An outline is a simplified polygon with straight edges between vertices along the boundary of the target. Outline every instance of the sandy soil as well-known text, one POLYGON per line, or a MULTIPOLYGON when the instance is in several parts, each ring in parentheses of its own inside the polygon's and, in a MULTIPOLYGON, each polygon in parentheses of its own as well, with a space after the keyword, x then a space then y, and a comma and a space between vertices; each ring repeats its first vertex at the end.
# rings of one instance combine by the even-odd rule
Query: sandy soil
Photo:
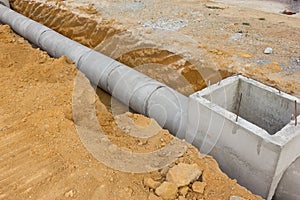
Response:
MULTIPOLYGON (((109 168, 94 158, 84 146, 77 133, 72 112, 72 95, 77 71, 71 61, 64 57, 57 59, 50 58, 46 53, 32 47, 27 41, 13 33, 8 26, 0 25, 0 79, 1 83, 0 88, 0 149, 1 153, 0 162, 0 199, 128 199, 161 199, 154 195, 153 190, 143 184, 144 178, 152 178, 160 183, 165 180, 168 167, 149 173, 125 173, 109 168)), ((214 159, 209 156, 199 155, 196 149, 185 143, 188 148, 186 152, 172 163, 169 167, 181 163, 196 164, 203 169, 201 181, 207 184, 202 195, 189 188, 186 199, 228 199, 232 196, 240 196, 249 199, 261 199, 252 194, 222 173, 214 159)), ((112 115, 98 98, 90 103, 97 106, 97 118, 108 137, 113 143, 125 149, 137 152, 149 152, 166 145, 170 142, 173 136, 165 130, 160 130, 159 134, 144 141, 138 140, 128 135, 117 125, 112 115)), ((142 127, 150 124, 151 120, 140 115, 127 113, 135 123, 142 127)), ((90 86, 83 91, 91 90, 96 97, 95 91, 90 86)), ((85 77, 84 82, 88 83, 85 77)))
MULTIPOLYGON (((76 1, 12 0, 12 8, 36 20, 85 45, 96 49, 167 84, 184 94, 188 95, 231 74, 240 73, 258 80, 291 94, 300 97, 300 26, 299 19, 230 5, 218 4, 207 1, 184 0, 186 1, 167 0, 157 4, 157 0, 141 1, 104 1, 84 0, 76 1), (272 55, 262 53, 267 46, 273 49, 272 55)), ((31 47, 26 41, 10 32, 6 26, 1 26, 0 58, 1 66, 1 113, 0 124, 1 160, 0 199, 22 199, 26 198, 57 199, 71 198, 82 199, 141 199, 154 198, 152 190, 143 185, 144 177, 151 177, 161 183, 165 180, 165 174, 158 171, 145 174, 136 174, 124 173, 108 168, 92 156, 83 145, 76 131, 72 114, 72 95, 76 71, 71 61, 65 58, 55 59, 50 58, 44 53, 31 47)), ((190 188, 186 199, 228 199, 234 195, 256 200, 250 193, 220 172, 215 161, 209 156, 199 157, 196 149, 189 146, 187 152, 175 162, 196 163, 204 169, 202 180, 207 183, 204 194, 197 194, 190 188)), ((148 141, 137 140, 125 134, 128 130, 125 122, 125 129, 120 128, 113 119, 109 97, 99 90, 99 100, 87 100, 97 107, 97 119, 104 128, 105 134, 115 144, 125 149, 140 152, 149 152, 159 149, 172 141, 172 136, 164 130, 148 141)), ((128 114, 139 124, 149 124, 150 120, 141 116, 128 114)), ((125 113, 121 107, 116 113, 125 113)))

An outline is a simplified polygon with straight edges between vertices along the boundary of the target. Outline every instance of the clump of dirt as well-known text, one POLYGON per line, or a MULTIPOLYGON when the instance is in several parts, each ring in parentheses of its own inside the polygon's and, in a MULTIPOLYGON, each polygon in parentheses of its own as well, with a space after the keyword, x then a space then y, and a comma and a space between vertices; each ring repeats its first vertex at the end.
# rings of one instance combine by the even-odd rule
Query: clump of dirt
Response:
MULTIPOLYGON (((187 144, 188 148, 182 156, 165 168, 147 173, 125 173, 108 167, 93 157, 81 142, 75 127, 72 106, 72 95, 74 87, 74 82, 77 72, 75 66, 65 57, 54 59, 50 57, 44 52, 34 48, 25 40, 11 31, 7 25, 0 25, 0 71, 1 75, 0 96, 0 151, 1 155, 0 162, 1 173, 0 194, 0 199, 66 199, 71 198, 84 199, 161 199, 165 194, 166 182, 177 183, 176 168, 184 166, 196 166, 200 171, 193 177, 179 186, 175 186, 178 190, 172 197, 180 199, 201 199, 228 199, 235 196, 242 197, 246 199, 261 199, 239 185, 236 181, 229 178, 220 170, 215 160, 211 156, 200 155, 196 148, 187 144), (159 191, 153 187, 160 187, 159 191)), ((152 120, 140 115, 134 114, 128 112, 122 115, 113 116, 98 99, 90 102, 97 107, 97 118, 104 131, 113 143, 134 152, 149 152, 168 144, 174 138, 166 130, 162 130, 159 134, 144 141, 139 141, 128 135, 132 129, 122 129, 122 126, 117 126, 118 121, 114 117, 127 126, 124 116, 129 117, 139 128, 151 124, 152 120)), ((182 176, 183 180, 190 176, 182 176)))

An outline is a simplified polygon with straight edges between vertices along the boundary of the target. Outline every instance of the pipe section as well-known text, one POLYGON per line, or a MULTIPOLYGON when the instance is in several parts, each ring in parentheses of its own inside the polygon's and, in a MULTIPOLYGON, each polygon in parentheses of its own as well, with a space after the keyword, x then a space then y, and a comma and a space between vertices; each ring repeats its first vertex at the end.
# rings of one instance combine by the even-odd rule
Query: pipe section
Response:
POLYGON ((299 192, 300 184, 300 158, 298 158, 295 162, 290 165, 283 175, 283 176, 278 185, 273 199, 276 200, 300 200, 300 190, 299 192))
POLYGON ((72 40, 20 14, 15 12, 7 7, 0 5, 0 21, 11 26, 13 30, 54 57, 66 56, 74 61, 78 69, 82 71, 89 79, 93 84, 97 85, 125 104, 129 106, 138 112, 153 118, 162 126, 168 129, 174 134, 184 137, 187 123, 187 112, 188 98, 174 90, 163 84, 129 67, 72 40))

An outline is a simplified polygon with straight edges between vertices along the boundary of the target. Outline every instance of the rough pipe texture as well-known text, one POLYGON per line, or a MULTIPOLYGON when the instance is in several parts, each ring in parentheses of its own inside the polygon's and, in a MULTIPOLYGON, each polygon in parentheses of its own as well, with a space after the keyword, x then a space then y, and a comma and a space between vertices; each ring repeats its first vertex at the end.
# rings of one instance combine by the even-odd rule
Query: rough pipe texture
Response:
POLYGON ((82 71, 90 80, 93 84, 97 85, 127 105, 131 106, 138 112, 149 116, 157 120, 158 123, 171 131, 174 135, 181 136, 185 135, 187 120, 187 112, 188 98, 167 86, 148 77, 143 74, 136 71, 102 54, 80 44, 22 15, 15 12, 7 7, 0 5, 0 21, 11 26, 13 30, 39 47, 47 52, 54 57, 59 57, 64 55, 74 61, 78 69, 82 71))

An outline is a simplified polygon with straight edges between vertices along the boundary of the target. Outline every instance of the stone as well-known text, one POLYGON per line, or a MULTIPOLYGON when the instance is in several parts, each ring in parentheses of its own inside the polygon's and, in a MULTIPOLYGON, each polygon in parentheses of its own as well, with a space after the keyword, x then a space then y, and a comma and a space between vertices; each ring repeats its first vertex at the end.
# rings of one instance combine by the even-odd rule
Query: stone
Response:
POLYGON ((186 198, 182 196, 180 196, 179 195, 178 200, 186 200, 186 198))
POLYGON ((160 172, 162 176, 164 176, 168 173, 169 167, 163 167, 165 168, 161 169, 161 172, 160 172))
POLYGON ((179 164, 169 169, 169 170, 166 176, 166 180, 174 183, 179 187, 185 186, 198 179, 202 173, 202 169, 196 164, 191 164, 179 163, 179 164))
POLYGON ((272 54, 273 51, 272 48, 268 47, 264 50, 264 54, 272 54))
POLYGON ((20 44, 23 44, 24 43, 24 39, 22 38, 21 38, 16 41, 20 44))
POLYGON ((206 6, 205 7, 209 9, 222 9, 222 10, 226 8, 226 6, 220 4, 212 3, 208 3, 204 5, 206 6))
POLYGON ((72 197, 74 196, 74 192, 75 191, 71 190, 67 192, 66 192, 64 196, 67 197, 73 198, 72 197))
POLYGON ((188 192, 189 188, 190 187, 185 186, 179 189, 179 194, 183 195, 181 196, 186 196, 188 192))
POLYGON ((243 34, 241 33, 234 33, 230 38, 232 40, 236 40, 234 41, 239 40, 243 37, 243 34))
POLYGON ((207 184, 205 182, 201 182, 197 181, 193 183, 192 187, 193 191, 198 193, 203 194, 206 186, 207 184))
POLYGON ((153 178, 145 178, 144 181, 144 185, 152 189, 156 189, 161 183, 152 179, 153 178))
POLYGON ((173 199, 175 199, 177 195, 178 189, 175 183, 169 182, 163 182, 157 189, 156 187, 155 193, 159 196, 166 200, 173 199))
POLYGON ((239 53, 238 53, 240 57, 245 58, 253 58, 253 56, 249 54, 241 52, 239 53))

